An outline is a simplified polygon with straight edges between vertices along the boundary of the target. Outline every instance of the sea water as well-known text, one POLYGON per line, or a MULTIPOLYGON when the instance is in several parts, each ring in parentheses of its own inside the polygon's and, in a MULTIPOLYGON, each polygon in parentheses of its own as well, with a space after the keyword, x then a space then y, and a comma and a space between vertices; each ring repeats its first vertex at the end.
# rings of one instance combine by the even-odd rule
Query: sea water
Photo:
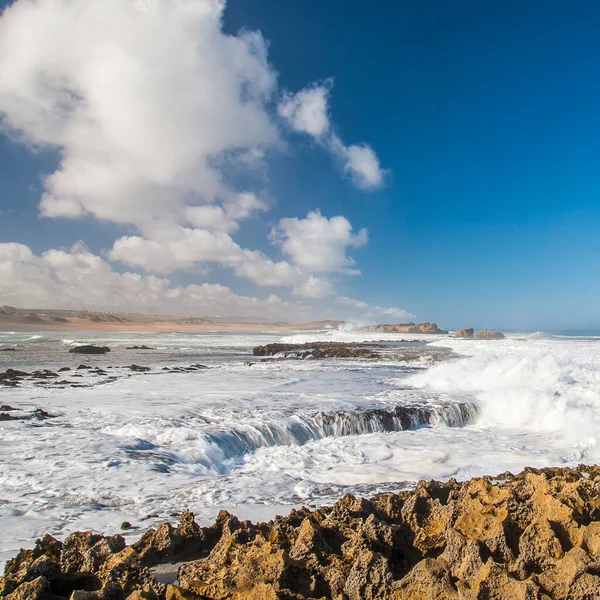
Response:
POLYGON ((46 533, 62 538, 72 531, 85 529, 114 534, 125 520, 133 525, 124 535, 132 538, 164 519, 174 520, 185 507, 193 511, 201 524, 209 524, 223 508, 243 518, 265 520, 302 505, 315 506, 331 503, 347 492, 367 496, 380 491, 397 491, 412 488, 419 479, 466 479, 473 476, 519 470, 526 466, 571 465, 600 462, 600 337, 514 334, 501 341, 458 340, 447 336, 427 336, 427 343, 412 341, 420 356, 407 361, 398 359, 393 350, 420 336, 368 333, 347 329, 315 332, 221 333, 0 333, 0 347, 16 347, 16 352, 0 352, 0 372, 12 367, 27 371, 71 367, 80 387, 45 387, 27 382, 16 388, 0 388, 0 402, 26 412, 39 407, 52 415, 48 420, 0 421, 0 562, 46 533), (260 360, 252 356, 252 346, 279 341, 300 343, 314 340, 355 342, 382 341, 391 349, 384 359, 260 360), (112 352, 97 356, 68 354, 69 347, 84 343, 108 345, 112 352), (200 363, 210 368, 191 372, 170 373, 162 368, 200 363), (106 369, 105 378, 75 368, 81 363, 106 369), (133 364, 152 367, 149 373, 134 373, 127 366, 133 364), (127 350, 133 345, 149 345, 153 350, 127 350))

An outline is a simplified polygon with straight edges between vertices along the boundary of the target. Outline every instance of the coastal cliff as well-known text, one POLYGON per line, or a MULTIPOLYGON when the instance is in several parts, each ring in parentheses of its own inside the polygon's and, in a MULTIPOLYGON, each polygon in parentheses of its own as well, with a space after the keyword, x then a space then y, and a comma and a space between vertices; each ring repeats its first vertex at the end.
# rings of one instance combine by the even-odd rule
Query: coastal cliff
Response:
POLYGON ((0 597, 10 600, 126 600, 297 600, 304 599, 373 600, 387 598, 396 600, 555 599, 583 600, 600 597, 600 466, 572 468, 527 469, 517 476, 507 473, 495 478, 483 477, 464 482, 420 482, 413 491, 378 494, 367 500, 347 495, 332 506, 312 511, 303 508, 267 523, 251 524, 222 511, 211 527, 198 527, 191 512, 185 511, 177 528, 165 522, 128 547, 120 535, 106 537, 89 532, 73 533, 61 543, 48 535, 7 563, 4 578, 0 578, 0 597), (170 582, 159 576, 170 569, 173 573, 170 582))
POLYGON ((431 323, 427 322, 418 324, 410 322, 412 323, 400 324, 383 324, 366 327, 364 330, 369 331, 388 333, 422 334, 447 334, 448 331, 440 329, 436 323, 431 323))

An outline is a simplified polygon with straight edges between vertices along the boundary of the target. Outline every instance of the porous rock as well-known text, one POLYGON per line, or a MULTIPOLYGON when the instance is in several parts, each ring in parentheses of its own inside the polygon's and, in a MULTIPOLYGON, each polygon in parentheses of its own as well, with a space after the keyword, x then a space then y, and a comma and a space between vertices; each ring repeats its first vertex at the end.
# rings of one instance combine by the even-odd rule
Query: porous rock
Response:
POLYGON ((72 534, 62 543, 47 535, 32 550, 24 550, 7 563, 5 577, 0 580, 0 597, 15 600, 27 598, 42 600, 313 600, 481 600, 591 600, 600 597, 600 467, 529 469, 518 475, 476 478, 466 482, 420 482, 413 491, 379 494, 369 500, 347 495, 332 506, 310 511, 306 507, 266 523, 252 524, 222 511, 212 527, 199 527, 190 511, 183 512, 178 527, 165 523, 145 533, 139 541, 128 547, 121 536, 100 536, 87 531, 72 534), (176 584, 159 584, 147 568, 160 563, 180 563, 176 584))

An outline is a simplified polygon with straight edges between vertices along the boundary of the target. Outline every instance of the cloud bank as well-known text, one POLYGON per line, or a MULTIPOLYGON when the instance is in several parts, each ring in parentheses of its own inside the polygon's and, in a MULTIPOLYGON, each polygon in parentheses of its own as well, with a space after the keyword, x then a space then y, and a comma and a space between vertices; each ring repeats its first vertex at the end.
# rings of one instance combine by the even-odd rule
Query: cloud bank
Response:
POLYGON ((188 271, 197 279, 215 267, 229 269, 237 277, 259 287, 278 287, 285 294, 313 299, 332 297, 339 277, 360 274, 349 252, 367 245, 368 231, 354 228, 343 215, 323 216, 319 210, 283 219, 272 229, 270 240, 281 256, 274 259, 258 249, 243 246, 234 238, 246 220, 263 218, 270 206, 261 195, 270 156, 285 147, 290 129, 312 136, 336 158, 355 186, 368 190, 383 185, 385 173, 374 150, 366 143, 345 145, 332 126, 329 104, 330 83, 309 86, 294 95, 279 89, 275 70, 268 60, 268 46, 260 32, 244 31, 232 36, 223 32, 223 0, 17 0, 0 15, 0 127, 7 136, 31 148, 55 151, 61 159, 55 171, 44 176, 38 211, 42 217, 53 219, 93 218, 130 227, 131 234, 117 238, 101 259, 82 246, 35 255, 26 246, 2 243, 3 271, 13 287, 3 286, 1 295, 43 302, 45 297, 64 298, 66 303, 94 301, 94 282, 98 281, 97 301, 113 307, 150 306, 161 295, 171 301, 215 311, 217 301, 251 309, 295 309, 301 306, 266 291, 266 300, 236 295, 227 287, 204 284, 172 288, 165 276, 174 271, 188 271), (143 273, 117 271, 119 264, 143 273), (250 182, 240 189, 238 181, 250 182))

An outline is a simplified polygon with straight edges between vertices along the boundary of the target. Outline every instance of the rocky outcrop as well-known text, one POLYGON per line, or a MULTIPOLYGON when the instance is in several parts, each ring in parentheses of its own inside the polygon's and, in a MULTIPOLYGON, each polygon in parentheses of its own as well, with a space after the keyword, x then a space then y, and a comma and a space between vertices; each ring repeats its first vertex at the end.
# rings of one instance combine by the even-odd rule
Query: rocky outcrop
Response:
POLYGON ((388 333, 398 333, 421 334, 447 334, 448 331, 440 329, 436 323, 430 323, 428 322, 417 324, 411 322, 406 324, 382 324, 365 328, 364 330, 388 333))
POLYGON ((83 345, 81 346, 74 347, 69 350, 69 353, 86 354, 104 354, 110 352, 110 347, 101 347, 93 345, 83 345))
POLYGON ((177 528, 165 522, 129 547, 121 536, 101 536, 88 532, 72 533, 63 543, 47 535, 36 543, 34 550, 23 550, 6 564, 5 577, 0 579, 0 597, 9 599, 134 600, 299 600, 303 599, 362 600, 482 600, 589 600, 600 597, 600 467, 581 466, 576 469, 526 469, 522 474, 479 478, 462 483, 420 482, 412 492, 378 494, 369 500, 347 495, 332 506, 312 511, 302 508, 267 523, 251 524, 222 511, 212 527, 198 527, 191 512, 184 512, 177 528), (159 583, 152 574, 155 565, 180 562, 176 585, 159 583))
POLYGON ((457 338, 473 338, 474 334, 474 329, 472 328, 464 328, 456 331, 455 336, 457 338))
POLYGON ((474 339, 485 340, 500 340, 505 338, 504 334, 500 332, 491 330, 479 330, 474 332, 474 339))
POLYGON ((302 344, 295 344, 275 343, 254 347, 253 352, 254 356, 306 359, 343 358, 374 358, 378 355, 372 350, 378 345, 374 344, 367 346, 360 344, 350 344, 339 342, 310 342, 302 344))

